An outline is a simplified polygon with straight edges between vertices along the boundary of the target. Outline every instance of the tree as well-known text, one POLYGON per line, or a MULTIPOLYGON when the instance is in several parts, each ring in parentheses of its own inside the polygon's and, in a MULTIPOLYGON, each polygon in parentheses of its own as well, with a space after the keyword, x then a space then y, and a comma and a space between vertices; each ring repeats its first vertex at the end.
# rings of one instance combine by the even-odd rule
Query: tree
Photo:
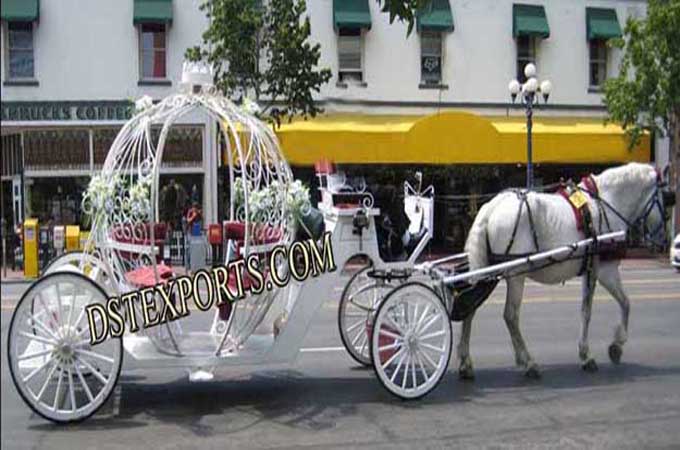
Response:
POLYGON ((283 119, 291 119, 296 115, 313 117, 322 110, 313 101, 313 92, 319 92, 321 86, 331 78, 330 69, 317 69, 321 52, 319 43, 312 45, 309 41, 311 29, 309 19, 306 15, 306 0, 269 0, 263 5, 262 0, 207 0, 200 8, 205 12, 211 24, 202 36, 203 45, 188 49, 185 55, 189 60, 205 60, 214 67, 216 87, 228 96, 240 101, 249 96, 262 105, 260 116, 279 125, 283 119))
POLYGON ((407 36, 411 33, 416 19, 418 10, 425 7, 432 0, 377 0, 382 6, 382 12, 389 14, 390 25, 397 19, 402 22, 406 22, 408 25, 407 36))
POLYGON ((624 29, 624 38, 614 41, 614 45, 624 49, 619 76, 605 82, 604 100, 610 119, 620 122, 629 136, 631 145, 635 145, 644 131, 652 131, 670 137, 669 158, 671 165, 671 179, 674 183, 676 195, 675 222, 675 233, 680 232, 680 0, 649 0, 646 18, 641 19, 629 18, 624 29))

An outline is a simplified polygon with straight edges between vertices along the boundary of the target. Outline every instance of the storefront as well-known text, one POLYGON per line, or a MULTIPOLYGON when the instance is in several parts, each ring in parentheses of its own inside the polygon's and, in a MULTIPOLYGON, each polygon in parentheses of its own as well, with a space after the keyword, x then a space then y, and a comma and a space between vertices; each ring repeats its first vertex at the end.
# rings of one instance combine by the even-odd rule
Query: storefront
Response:
MULTIPOLYGON (((63 102, 2 102, 2 211, 7 230, 17 229, 26 217, 38 218, 40 226, 77 225, 88 230, 90 220, 82 214, 80 205, 91 176, 102 168, 110 147, 123 124, 132 116, 132 105, 126 101, 79 102, 67 101, 63 102)), ((204 156, 206 152, 205 124, 191 118, 188 122, 179 124, 171 130, 167 137, 161 172, 161 189, 172 181, 188 193, 185 203, 174 207, 179 213, 188 208, 192 199, 196 199, 202 204, 207 201, 205 197, 204 156)), ((152 138, 156 141, 160 130, 152 129, 152 138)), ((17 243, 10 239, 7 246, 14 247, 17 243)))

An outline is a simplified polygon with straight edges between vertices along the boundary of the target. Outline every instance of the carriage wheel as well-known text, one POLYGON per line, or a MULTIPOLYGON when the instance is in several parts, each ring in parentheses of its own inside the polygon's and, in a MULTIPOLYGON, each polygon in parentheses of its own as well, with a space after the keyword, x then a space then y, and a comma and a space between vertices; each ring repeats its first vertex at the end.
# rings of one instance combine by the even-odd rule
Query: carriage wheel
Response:
POLYGON ((403 399, 414 399, 424 396, 437 386, 447 369, 452 349, 452 338, 451 323, 446 309, 441 299, 429 286, 416 282, 409 282, 395 289, 384 299, 377 311, 371 336, 371 355, 375 372, 384 387, 393 394, 403 399))
POLYGON ((353 275, 343 290, 338 311, 338 324, 342 343, 352 358, 363 365, 370 366, 371 362, 368 330, 376 309, 380 302, 393 287, 387 281, 371 278, 367 274, 374 266, 367 266, 353 275))
POLYGON ((80 251, 74 251, 63 254, 52 260, 44 270, 44 276, 59 271, 75 272, 82 273, 91 279, 98 285, 102 287, 108 292, 112 292, 113 287, 111 277, 102 261, 94 255, 80 251))
POLYGON ((46 276, 37 281, 24 293, 13 314, 8 333, 8 359, 11 376, 20 395, 31 409, 48 420, 63 423, 83 420, 96 412, 107 400, 112 392, 120 373, 123 353, 121 339, 108 339, 94 347, 89 345, 89 329, 85 306, 95 303, 105 304, 107 298, 105 292, 86 276, 76 273, 57 272, 46 276))

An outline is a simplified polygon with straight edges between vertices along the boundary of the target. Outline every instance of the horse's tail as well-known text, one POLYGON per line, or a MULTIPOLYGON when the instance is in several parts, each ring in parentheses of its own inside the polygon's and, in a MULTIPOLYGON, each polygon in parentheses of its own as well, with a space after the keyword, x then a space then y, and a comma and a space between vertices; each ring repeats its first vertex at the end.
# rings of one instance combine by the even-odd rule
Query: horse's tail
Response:
POLYGON ((470 270, 474 270, 488 265, 488 253, 487 226, 489 218, 499 202, 504 198, 504 194, 499 194, 481 207, 469 231, 465 245, 465 250, 468 254, 468 258, 470 270))

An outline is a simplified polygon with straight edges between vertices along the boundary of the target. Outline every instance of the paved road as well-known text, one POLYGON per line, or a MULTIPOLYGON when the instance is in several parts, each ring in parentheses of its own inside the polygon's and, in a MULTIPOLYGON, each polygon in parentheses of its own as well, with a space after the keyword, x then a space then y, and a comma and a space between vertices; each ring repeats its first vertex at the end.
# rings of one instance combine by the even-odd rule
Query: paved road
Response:
POLYGON ((245 370, 220 372, 212 383, 190 384, 182 370, 124 371, 115 395, 96 417, 74 427, 57 427, 33 415, 18 397, 6 368, 6 333, 13 305, 25 286, 2 286, 2 449, 112 449, 255 448, 350 447, 397 449, 416 448, 630 448, 680 448, 680 275, 658 263, 638 268, 628 264, 623 276, 632 299, 630 339, 625 348, 622 365, 613 366, 605 355, 618 315, 617 307, 602 290, 597 292, 591 328, 591 348, 600 365, 599 373, 582 373, 577 363, 579 288, 577 281, 553 288, 529 284, 522 312, 522 326, 531 351, 544 370, 541 381, 526 380, 516 369, 502 315, 503 283, 481 309, 473 329, 472 350, 477 378, 473 383, 457 380, 454 361, 444 381, 430 396, 415 402, 398 401, 382 389, 371 370, 359 369, 339 347, 334 301, 327 301, 306 339, 304 350, 293 367, 262 367, 254 373, 245 370))

